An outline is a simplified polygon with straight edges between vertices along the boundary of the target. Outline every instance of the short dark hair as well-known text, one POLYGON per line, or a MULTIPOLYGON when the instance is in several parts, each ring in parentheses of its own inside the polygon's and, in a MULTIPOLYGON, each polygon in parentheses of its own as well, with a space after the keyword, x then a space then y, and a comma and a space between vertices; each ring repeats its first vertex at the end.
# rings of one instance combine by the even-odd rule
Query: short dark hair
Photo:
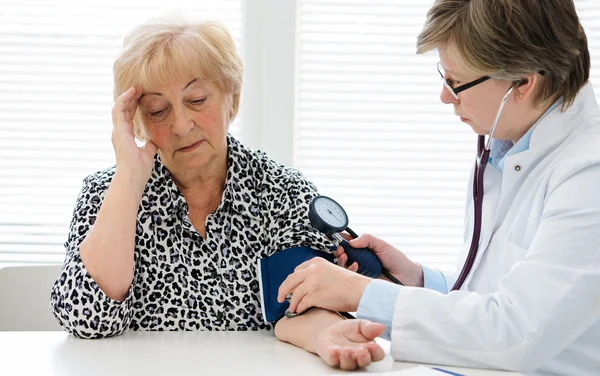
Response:
POLYGON ((590 70, 590 56, 586 35, 580 23, 573 0, 437 0, 427 14, 427 20, 418 38, 417 53, 423 53, 449 43, 454 44, 458 52, 469 67, 483 75, 499 79, 516 80, 536 72, 543 71, 545 76, 537 92, 535 103, 539 104, 558 97, 563 97, 563 111, 571 105, 580 89, 588 82, 590 70))

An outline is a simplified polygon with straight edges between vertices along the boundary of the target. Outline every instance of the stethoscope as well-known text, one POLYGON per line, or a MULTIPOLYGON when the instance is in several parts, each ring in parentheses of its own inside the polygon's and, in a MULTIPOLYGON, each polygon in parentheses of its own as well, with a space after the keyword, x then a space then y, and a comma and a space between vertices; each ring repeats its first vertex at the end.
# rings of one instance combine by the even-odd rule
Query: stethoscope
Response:
MULTIPOLYGON (((314 228, 322 232, 338 246, 342 246, 348 258, 348 266, 356 262, 359 266, 357 272, 372 278, 377 278, 382 274, 395 283, 402 285, 400 281, 393 276, 384 268, 374 252, 367 248, 358 249, 350 246, 340 233, 345 231, 354 238, 359 236, 348 227, 348 217, 342 206, 333 199, 326 196, 317 196, 311 200, 309 207, 309 219, 314 228)), ((514 88, 520 85, 523 81, 519 80, 512 83, 502 100, 494 120, 486 143, 484 135, 478 136, 477 149, 477 154, 474 171, 473 188, 474 212, 474 228, 468 255, 458 278, 451 291, 460 290, 472 268, 478 252, 481 233, 483 200, 484 192, 484 173, 489 161, 491 142, 504 107, 514 88)))
POLYGON ((474 169, 473 188, 474 214, 474 226, 472 238, 468 255, 461 271, 454 285, 450 291, 460 290, 472 268, 478 252, 481 232, 483 206, 484 186, 484 173, 489 161, 491 142, 504 107, 514 88, 520 85, 523 81, 519 80, 512 83, 502 100, 496 115, 486 144, 484 135, 479 135, 477 145, 478 151, 474 169))

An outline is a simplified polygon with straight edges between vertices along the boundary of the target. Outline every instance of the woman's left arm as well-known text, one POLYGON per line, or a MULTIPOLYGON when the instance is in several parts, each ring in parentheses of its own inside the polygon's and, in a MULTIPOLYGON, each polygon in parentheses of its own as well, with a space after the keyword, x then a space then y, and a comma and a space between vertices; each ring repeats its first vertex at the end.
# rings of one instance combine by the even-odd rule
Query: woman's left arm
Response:
MULTIPOLYGON (((328 365, 348 370, 365 367, 374 361, 384 358, 384 351, 373 340, 384 331, 383 325, 369 322, 365 320, 345 320, 336 312, 316 308, 292 319, 284 317, 278 321, 275 327, 275 334, 278 339, 319 355, 328 365)), ((271 248, 268 252, 272 253, 290 248, 302 246, 326 252, 332 244, 318 231, 312 227, 308 218, 308 209, 310 201, 318 194, 316 187, 300 173, 296 171, 289 179, 280 199, 274 201, 275 209, 271 211, 273 218, 269 232, 271 248)), ((355 274, 339 267, 335 267, 350 274, 355 274)))
POLYGON ((314 309, 304 314, 291 319, 286 317, 282 318, 275 326, 275 334, 279 340, 290 343, 307 351, 319 355, 328 365, 346 370, 366 367, 373 362, 381 360, 385 355, 384 350, 373 340, 382 333, 384 329, 383 325, 374 323, 364 320, 346 320, 336 313, 320 309, 314 309))
POLYGON ((311 248, 322 251, 328 251, 330 246, 332 246, 332 242, 328 241, 324 234, 312 227, 308 217, 308 210, 310 202, 318 193, 317 188, 298 171, 294 171, 291 175, 286 178, 281 188, 280 196, 273 200, 269 212, 270 219, 269 234, 271 247, 268 251, 270 256, 270 254, 290 248, 302 246, 311 248))

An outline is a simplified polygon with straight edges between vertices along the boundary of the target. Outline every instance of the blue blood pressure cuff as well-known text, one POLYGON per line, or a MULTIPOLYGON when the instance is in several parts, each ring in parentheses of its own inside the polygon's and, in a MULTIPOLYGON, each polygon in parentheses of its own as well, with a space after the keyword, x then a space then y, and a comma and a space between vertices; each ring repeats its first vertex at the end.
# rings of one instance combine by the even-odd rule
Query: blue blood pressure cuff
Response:
POLYGON ((294 247, 278 252, 269 257, 258 260, 257 270, 259 282, 260 290, 262 314, 265 322, 267 323, 276 321, 283 317, 289 305, 287 301, 280 303, 277 301, 278 291, 279 287, 288 276, 293 273, 296 267, 304 262, 316 257, 322 257, 333 263, 334 259, 334 255, 306 247, 294 247))

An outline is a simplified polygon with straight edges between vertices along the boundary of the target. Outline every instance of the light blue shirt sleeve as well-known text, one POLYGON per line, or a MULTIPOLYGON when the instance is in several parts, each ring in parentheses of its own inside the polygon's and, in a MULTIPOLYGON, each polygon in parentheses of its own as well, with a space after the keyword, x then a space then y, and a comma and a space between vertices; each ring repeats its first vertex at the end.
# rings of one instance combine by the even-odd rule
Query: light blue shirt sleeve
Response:
MULTIPOLYGON (((358 318, 364 319, 383 324, 385 328, 382 338, 389 340, 391 339, 391 330, 396 300, 402 286, 378 279, 374 279, 367 286, 362 296, 356 313, 358 318)), ((435 269, 431 269, 425 266, 421 265, 424 276, 424 287, 444 294, 448 294, 446 279, 441 271, 435 269)))
POLYGON ((388 340, 391 340, 391 330, 396 300, 402 286, 398 285, 383 280, 373 279, 367 286, 362 296, 356 313, 358 318, 380 323, 385 326, 385 330, 381 337, 388 340))
POLYGON ((446 279, 442 272, 436 269, 431 269, 423 265, 421 265, 423 271, 424 281, 424 286, 425 288, 437 291, 443 294, 448 294, 448 289, 446 279))

